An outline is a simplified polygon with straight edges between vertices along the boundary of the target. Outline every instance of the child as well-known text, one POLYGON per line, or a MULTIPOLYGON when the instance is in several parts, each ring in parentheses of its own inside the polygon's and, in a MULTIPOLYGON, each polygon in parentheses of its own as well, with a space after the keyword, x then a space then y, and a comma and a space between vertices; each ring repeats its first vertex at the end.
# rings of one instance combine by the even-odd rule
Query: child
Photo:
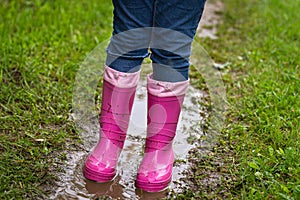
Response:
POLYGON ((172 145, 182 104, 189 82, 188 78, 190 49, 200 19, 204 8, 205 0, 113 0, 114 9, 113 30, 113 35, 107 50, 107 59, 103 79, 102 103, 100 121, 100 138, 97 144, 86 160, 84 170, 84 176, 88 179, 100 182, 104 182, 112 180, 116 174, 116 165, 125 140, 135 93, 140 73, 140 68, 144 58, 148 57, 150 49, 153 69, 153 74, 147 76, 148 106, 147 135, 143 159, 137 172, 136 187, 149 192, 157 192, 166 188, 171 181, 174 156, 172 145))

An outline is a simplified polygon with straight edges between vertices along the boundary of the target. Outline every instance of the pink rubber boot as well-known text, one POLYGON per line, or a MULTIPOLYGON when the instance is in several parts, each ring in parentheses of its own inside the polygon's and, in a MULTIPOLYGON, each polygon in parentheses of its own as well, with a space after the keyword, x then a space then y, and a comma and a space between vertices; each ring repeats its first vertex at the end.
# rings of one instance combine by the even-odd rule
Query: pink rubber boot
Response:
POLYGON ((189 84, 189 81, 179 82, 174 83, 157 81, 153 80, 151 75, 149 75, 147 84, 148 94, 148 121, 147 134, 144 157, 138 170, 136 182, 136 187, 148 192, 158 192, 164 190, 170 184, 172 177, 172 171, 174 160, 174 155, 172 145, 176 132, 177 125, 182 105, 187 88, 189 84))
POLYGON ((116 174, 116 167, 119 156, 123 147, 129 122, 131 112, 135 93, 139 78, 140 71, 133 73, 127 73, 119 72, 106 66, 104 72, 104 76, 102 96, 102 103, 100 119, 100 136, 99 141, 87 158, 85 162, 84 171, 84 176, 88 179, 99 182, 106 182, 112 180, 116 174))

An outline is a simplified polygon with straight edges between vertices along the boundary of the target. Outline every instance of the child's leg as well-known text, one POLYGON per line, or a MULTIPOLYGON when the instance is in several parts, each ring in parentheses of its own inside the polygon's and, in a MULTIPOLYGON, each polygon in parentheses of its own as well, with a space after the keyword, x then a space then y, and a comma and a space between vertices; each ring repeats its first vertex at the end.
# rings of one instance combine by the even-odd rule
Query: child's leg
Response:
POLYGON ((152 76, 148 75, 147 83, 148 99, 148 114, 147 118, 148 123, 147 130, 147 135, 144 153, 144 157, 138 171, 136 182, 137 187, 149 192, 157 192, 166 188, 170 182, 172 177, 172 172, 174 157, 172 146, 172 141, 175 136, 177 124, 186 91, 189 84, 189 80, 177 82, 163 82, 154 80, 152 76))
POLYGON ((171 0, 169 1, 157 0, 155 6, 153 26, 163 28, 162 30, 158 29, 153 32, 151 47, 151 58, 153 62, 153 78, 156 80, 174 82, 183 81, 188 79, 189 67, 189 60, 191 48, 191 44, 195 35, 204 8, 205 0, 188 0, 184 1, 180 0, 171 0))
POLYGON ((150 29, 144 28, 152 26, 153 19, 152 15, 153 11, 153 1, 149 0, 113 0, 114 8, 113 31, 113 36, 107 49, 107 56, 106 65, 118 71, 125 72, 133 72, 139 70, 144 58, 148 56, 148 48, 150 40, 151 33, 150 29), (136 29, 137 31, 133 30, 136 29))
POLYGON ((126 31, 136 28, 140 28, 146 26, 151 26, 152 18, 152 7, 148 0, 113 0, 114 6, 114 20, 113 25, 114 31, 107 52, 106 66, 104 71, 101 112, 100 121, 100 137, 99 141, 86 160, 84 168, 84 176, 89 179, 100 182, 105 182, 113 179, 116 173, 116 167, 119 156, 123 147, 129 122, 135 92, 139 77, 139 69, 144 57, 148 55, 148 50, 147 45, 141 43, 148 43, 149 39, 147 34, 138 34, 131 32, 133 34, 126 34, 126 31), (142 49, 138 46, 144 45, 142 49), (126 52, 129 48, 130 52, 126 52))
POLYGON ((162 190, 167 187, 171 180, 174 157, 172 143, 176 133, 176 129, 183 100, 189 83, 188 78, 189 61, 191 45, 200 19, 203 11, 205 0, 168 0, 170 1, 157 0, 155 5, 154 22, 154 27, 160 27, 166 29, 155 29, 151 44, 151 49, 152 53, 151 58, 153 62, 153 75, 148 76, 147 91, 148 89, 148 120, 147 135, 145 149, 145 154, 137 174, 136 186, 146 191, 155 192, 162 190))
POLYGON ((119 156, 123 147, 126 136, 126 132, 128 128, 129 121, 136 89, 139 78, 139 71, 132 73, 126 73, 117 71, 105 66, 103 82, 102 99, 100 122, 100 136, 97 144, 87 158, 85 162, 84 175, 88 179, 100 182, 104 182, 112 180, 116 173, 116 167, 119 156))

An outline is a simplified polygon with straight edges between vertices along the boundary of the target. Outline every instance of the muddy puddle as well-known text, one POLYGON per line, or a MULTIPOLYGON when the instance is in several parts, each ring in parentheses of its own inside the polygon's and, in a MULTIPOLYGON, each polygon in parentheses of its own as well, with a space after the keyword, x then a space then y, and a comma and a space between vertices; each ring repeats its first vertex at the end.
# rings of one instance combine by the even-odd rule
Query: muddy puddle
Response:
POLYGON ((141 78, 137 89, 130 123, 124 147, 119 159, 117 177, 112 181, 108 183, 97 183, 87 180, 83 177, 82 170, 85 159, 91 147, 96 143, 98 136, 97 126, 94 126, 84 134, 89 136, 82 138, 85 145, 81 151, 67 152, 67 160, 65 166, 62 166, 64 171, 58 175, 60 180, 57 183, 58 187, 55 194, 50 197, 52 199, 94 199, 105 196, 114 199, 159 199, 168 196, 169 191, 180 192, 188 186, 180 179, 184 177, 183 173, 187 170, 190 164, 186 162, 189 150, 195 146, 194 142, 201 136, 200 124, 202 120, 200 115, 201 109, 199 103, 204 94, 200 91, 190 86, 185 98, 180 118, 177 129, 177 134, 173 143, 176 159, 173 170, 173 178, 168 190, 158 193, 147 193, 136 189, 134 185, 136 173, 139 165, 142 159, 142 153, 146 135, 146 111, 147 104, 146 79, 147 69, 151 68, 143 66, 141 78))

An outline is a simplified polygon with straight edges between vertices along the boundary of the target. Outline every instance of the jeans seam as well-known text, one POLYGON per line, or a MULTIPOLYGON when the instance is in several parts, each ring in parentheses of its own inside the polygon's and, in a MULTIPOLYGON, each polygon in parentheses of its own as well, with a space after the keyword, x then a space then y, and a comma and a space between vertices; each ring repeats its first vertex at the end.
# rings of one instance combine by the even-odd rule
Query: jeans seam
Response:
POLYGON ((149 42, 150 46, 149 44, 149 49, 151 48, 154 34, 155 28, 154 29, 155 23, 156 14, 157 8, 157 0, 154 0, 153 11, 152 21, 152 25, 151 29, 152 28, 151 33, 150 44, 149 42))

